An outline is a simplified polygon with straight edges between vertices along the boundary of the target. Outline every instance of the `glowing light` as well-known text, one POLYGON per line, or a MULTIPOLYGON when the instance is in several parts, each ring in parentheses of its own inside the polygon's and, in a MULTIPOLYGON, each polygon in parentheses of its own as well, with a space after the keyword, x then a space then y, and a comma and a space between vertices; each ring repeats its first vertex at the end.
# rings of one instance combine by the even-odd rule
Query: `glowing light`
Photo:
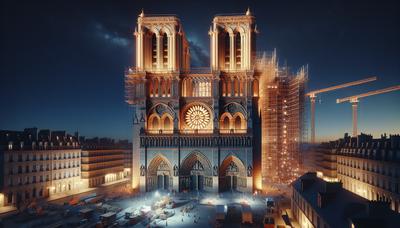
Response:
POLYGON ((4 194, 2 193, 0 193, 0 206, 4 206, 4 194))
POLYGON ((209 124, 210 120, 210 114, 207 110, 207 109, 202 106, 198 105, 197 105, 190 107, 185 116, 185 121, 188 126, 193 129, 203 129, 209 124))
POLYGON ((156 191, 154 194, 155 197, 159 197, 160 195, 159 191, 156 191))
POLYGON ((339 179, 337 178, 335 178, 324 176, 322 172, 318 171, 317 172, 317 177, 321 178, 322 179, 327 182, 339 182, 339 179))

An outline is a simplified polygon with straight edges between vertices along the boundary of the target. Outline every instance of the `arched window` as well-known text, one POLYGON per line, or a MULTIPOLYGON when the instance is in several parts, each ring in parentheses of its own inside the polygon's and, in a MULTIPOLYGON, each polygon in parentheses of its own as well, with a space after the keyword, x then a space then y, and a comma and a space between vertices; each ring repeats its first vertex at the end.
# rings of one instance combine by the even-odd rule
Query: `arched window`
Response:
POLYGON ((152 128, 154 129, 158 129, 159 127, 159 122, 158 118, 153 118, 152 121, 152 128))
POLYGON ((163 61, 163 66, 164 68, 168 68, 168 37, 166 33, 164 33, 162 37, 162 45, 163 61))
POLYGON ((230 113, 226 112, 222 114, 220 121, 220 133, 230 133, 231 129, 232 129, 231 125, 231 121, 232 117, 230 113))
POLYGON ((170 97, 171 95, 171 80, 168 79, 167 82, 167 96, 170 97))
POLYGON ((173 133, 173 122, 172 117, 168 114, 164 114, 162 117, 163 125, 162 127, 163 133, 167 134, 172 133, 173 133))
POLYGON ((240 33, 236 33, 235 36, 235 52, 236 64, 236 68, 240 69, 241 65, 241 35, 240 33))
POLYGON ((149 117, 148 124, 148 129, 150 132, 151 133, 158 133, 158 132, 160 129, 160 119, 158 115, 154 114, 153 114, 149 117))
POLYGON ((240 89, 239 87, 240 90, 239 95, 242 96, 244 95, 245 81, 244 80, 240 80, 240 89))
POLYGON ((254 97, 258 97, 259 95, 259 83, 257 79, 254 79, 253 84, 253 95, 254 97))
POLYGON ((229 117, 227 116, 226 115, 223 119, 222 125, 222 129, 229 129, 230 128, 229 124, 230 125, 229 121, 229 117))
POLYGON ((241 112, 238 112, 233 115, 233 121, 232 126, 233 124, 234 133, 246 133, 247 131, 247 124, 246 120, 244 116, 241 112))
POLYGON ((211 82, 205 81, 203 80, 205 79, 197 79, 192 82, 192 89, 189 91, 191 92, 193 97, 207 97, 211 96, 211 82))
POLYGON ((166 97, 167 93, 167 83, 165 79, 161 79, 161 93, 162 97, 166 97))
POLYGON ((232 93, 232 81, 228 78, 227 77, 226 82, 227 86, 226 93, 228 97, 230 97, 232 93))
POLYGON ((151 42, 152 48, 151 47, 152 53, 152 66, 155 67, 157 66, 157 39, 156 34, 153 33, 151 38, 151 42))
POLYGON ((159 82, 157 78, 155 78, 153 84, 154 82, 153 87, 153 89, 154 97, 158 97, 159 95, 159 82))
POLYGON ((239 80, 240 79, 236 78, 234 80, 234 94, 235 96, 239 96, 240 92, 239 89, 240 91, 239 80))
POLYGON ((170 129, 172 125, 171 121, 169 117, 168 117, 164 119, 164 129, 170 129))
POLYGON ((234 123, 234 126, 236 130, 242 130, 241 127, 242 127, 241 124, 241 117, 240 116, 236 116, 234 123))
POLYGON ((226 33, 224 38, 224 42, 225 46, 224 44, 225 56, 225 68, 228 69, 229 69, 230 61, 230 38, 229 33, 226 33))

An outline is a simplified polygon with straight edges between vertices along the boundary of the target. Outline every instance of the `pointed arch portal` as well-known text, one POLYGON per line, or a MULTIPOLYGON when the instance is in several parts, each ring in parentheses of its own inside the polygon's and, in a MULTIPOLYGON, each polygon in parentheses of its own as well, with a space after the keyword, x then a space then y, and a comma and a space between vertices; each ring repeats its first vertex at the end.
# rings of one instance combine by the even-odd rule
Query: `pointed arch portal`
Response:
POLYGON ((225 158, 222 163, 220 167, 220 174, 219 183, 220 191, 242 191, 247 185, 246 173, 246 169, 243 163, 240 159, 233 155, 230 155, 225 158))
POLYGON ((189 154, 183 161, 181 165, 180 180, 180 185, 181 191, 188 190, 205 190, 212 187, 212 173, 211 164, 205 155, 198 151, 194 151, 189 154))
POLYGON ((172 184, 172 167, 170 163, 167 158, 162 155, 158 154, 151 161, 148 166, 147 185, 147 191, 153 191, 151 190, 161 189, 168 190, 171 188, 172 184))

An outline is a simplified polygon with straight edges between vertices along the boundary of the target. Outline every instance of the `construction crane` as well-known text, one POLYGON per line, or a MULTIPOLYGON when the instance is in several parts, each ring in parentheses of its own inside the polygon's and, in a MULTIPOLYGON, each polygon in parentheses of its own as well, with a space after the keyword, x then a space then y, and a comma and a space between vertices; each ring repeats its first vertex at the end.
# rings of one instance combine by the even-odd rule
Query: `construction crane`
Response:
POLYGON ((348 87, 358 85, 377 80, 377 77, 371 77, 364 79, 346 83, 322 89, 311 91, 305 95, 310 97, 311 107, 311 143, 315 144, 315 101, 317 94, 318 94, 348 87))
POLYGON ((339 99, 337 99, 336 103, 350 102, 352 105, 352 114, 353 130, 353 134, 352 132, 353 137, 356 137, 358 133, 357 130, 357 112, 359 99, 362 98, 374 95, 391 92, 393 91, 400 90, 400 85, 396 85, 398 86, 394 86, 378 90, 372 91, 365 93, 357 95, 347 97, 339 99))

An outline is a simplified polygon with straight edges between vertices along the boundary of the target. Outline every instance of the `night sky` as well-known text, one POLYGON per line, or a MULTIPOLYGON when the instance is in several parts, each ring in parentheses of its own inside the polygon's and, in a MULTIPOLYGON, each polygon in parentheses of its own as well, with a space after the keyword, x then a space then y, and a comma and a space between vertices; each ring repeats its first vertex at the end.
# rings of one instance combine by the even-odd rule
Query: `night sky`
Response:
MULTIPOLYGON (((322 94, 317 107, 317 140, 335 139, 351 131, 351 107, 350 103, 336 104, 335 99, 341 97, 400 84, 400 4, 395 1, 307 1, 198 1, 146 1, 1 1, 1 34, 0 129, 21 130, 26 127, 49 128, 55 130, 79 131, 81 135, 131 139, 131 109, 124 101, 124 69, 134 64, 134 39, 133 34, 137 17, 142 7, 147 14, 176 14, 180 17, 191 46, 192 66, 209 66, 209 43, 208 30, 214 15, 222 13, 244 13, 248 5, 255 16, 260 33, 257 41, 258 51, 277 49, 280 63, 286 63, 294 69, 308 63, 310 76, 308 91, 371 76, 378 76, 378 81, 348 89, 322 94)), ((361 99, 359 106, 359 130, 377 136, 383 133, 400 133, 400 91, 361 99)))

